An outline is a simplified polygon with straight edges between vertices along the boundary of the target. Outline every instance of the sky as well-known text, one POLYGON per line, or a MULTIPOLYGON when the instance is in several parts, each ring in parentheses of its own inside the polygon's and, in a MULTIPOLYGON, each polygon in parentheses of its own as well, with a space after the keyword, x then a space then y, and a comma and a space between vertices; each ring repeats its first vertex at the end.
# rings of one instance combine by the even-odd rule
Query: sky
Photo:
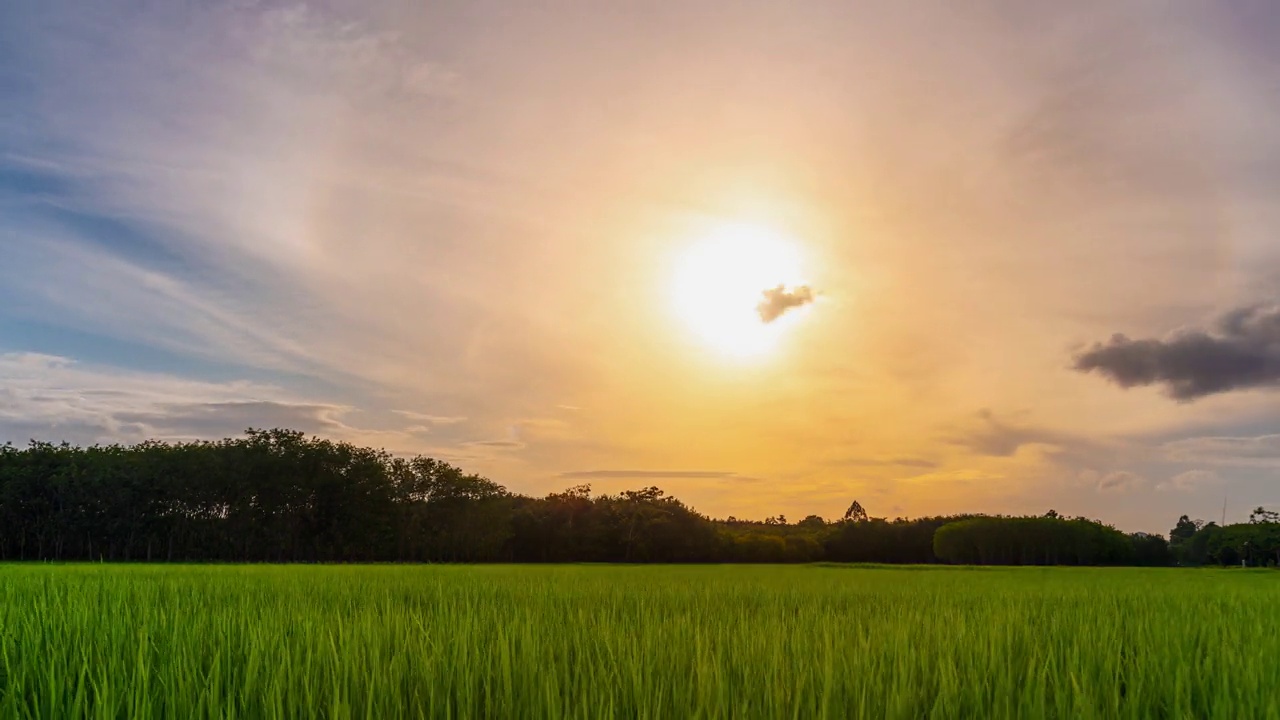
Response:
POLYGON ((713 517, 838 516, 856 498, 876 517, 968 512, 1089 515, 1129 530, 1167 532, 1181 514, 1240 521, 1256 506, 1280 507, 1280 247, 1279 10, 1270 2, 765 2, 761 0, 611 3, 16 0, 0 4, 0 441, 98 443, 231 437, 250 427, 288 427, 403 454, 430 454, 535 496, 587 482, 599 493, 657 485, 713 517))

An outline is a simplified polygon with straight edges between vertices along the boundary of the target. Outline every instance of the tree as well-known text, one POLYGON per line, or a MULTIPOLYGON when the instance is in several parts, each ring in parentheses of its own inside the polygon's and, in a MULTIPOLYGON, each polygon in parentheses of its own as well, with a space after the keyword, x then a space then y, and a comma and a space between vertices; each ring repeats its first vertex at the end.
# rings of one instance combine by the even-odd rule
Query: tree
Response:
POLYGON ((1212 521, 1201 525, 1189 539, 1184 540, 1175 547, 1175 556, 1179 564, 1192 565, 1201 565, 1213 559, 1217 549, 1222 543, 1224 529, 1212 521))
POLYGON ((1280 523, 1280 511, 1272 511, 1260 506, 1250 513, 1249 520, 1250 524, 1263 523, 1280 523))
MULTIPOLYGON (((431 457, 395 458, 381 451, 277 429, 250 430, 243 437, 214 441, 81 447, 32 441, 26 448, 0 444, 0 560, 210 561, 231 562, 808 562, 817 560, 892 563, 979 562, 984 563, 1161 564, 1169 551, 1162 537, 1137 533, 1131 536, 1079 517, 984 518, 971 516, 875 519, 855 500, 840 522, 828 523, 814 514, 793 525, 780 513, 762 521, 708 519, 656 487, 595 496, 586 485, 538 498, 515 494, 493 481, 431 457)), ((1237 556, 1256 564, 1280 561, 1280 526, 1264 510, 1249 524, 1201 527, 1184 517, 1179 523, 1179 559, 1194 564, 1237 556)))
POLYGON ((1169 533, 1170 537, 1169 540, 1172 545, 1178 545, 1188 540, 1195 535, 1202 525, 1201 521, 1191 521, 1187 515, 1181 515, 1175 526, 1169 533))
POLYGON ((944 561, 953 563, 991 565, 1111 565, 1132 564, 1139 555, 1147 562, 1156 561, 1160 557, 1159 546, 1163 545, 1163 538, 1141 534, 1127 536, 1112 527, 1091 520, 1036 517, 976 517, 946 524, 936 531, 933 541, 935 554, 944 561))

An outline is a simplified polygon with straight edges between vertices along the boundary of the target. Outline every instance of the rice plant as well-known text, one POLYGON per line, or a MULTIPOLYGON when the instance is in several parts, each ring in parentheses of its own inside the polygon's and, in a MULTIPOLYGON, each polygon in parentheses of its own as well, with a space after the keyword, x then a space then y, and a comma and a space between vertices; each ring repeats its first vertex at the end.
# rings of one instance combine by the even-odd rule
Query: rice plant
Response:
POLYGON ((1280 718, 1280 574, 1273 571, 1146 569, 971 569, 802 566, 226 566, 0 565, 0 718, 911 718, 1280 718))

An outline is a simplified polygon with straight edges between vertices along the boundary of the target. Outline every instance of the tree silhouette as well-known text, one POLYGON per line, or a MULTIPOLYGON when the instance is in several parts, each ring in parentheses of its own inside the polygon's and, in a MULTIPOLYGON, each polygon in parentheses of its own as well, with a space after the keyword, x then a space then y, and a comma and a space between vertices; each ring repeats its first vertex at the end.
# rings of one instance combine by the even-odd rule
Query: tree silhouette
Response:
POLYGON ((1250 513, 1249 520, 1250 523, 1280 523, 1280 511, 1274 511, 1268 510, 1260 506, 1250 513))
MULTIPOLYGON (((1024 564, 1168 564, 1170 546, 1159 535, 1126 534, 1086 519, 959 516, 889 520, 871 517, 857 500, 835 524, 813 514, 794 524, 778 513, 762 521, 708 519, 656 487, 597 495, 585 484, 539 498, 517 494, 491 480, 432 457, 396 458, 382 451, 308 436, 294 430, 250 430, 240 438, 212 441, 81 447, 32 441, 26 448, 0 445, 0 560, 43 560, 285 562, 853 562, 914 563, 961 562, 1024 564)), ((1241 555, 1255 564, 1280 559, 1280 523, 1260 507, 1250 524, 1200 527, 1184 516, 1172 532, 1179 562, 1196 565, 1241 555)))
POLYGON ((843 519, 847 521, 858 522, 864 522, 868 520, 868 514, 858 500, 854 500, 844 514, 843 519))

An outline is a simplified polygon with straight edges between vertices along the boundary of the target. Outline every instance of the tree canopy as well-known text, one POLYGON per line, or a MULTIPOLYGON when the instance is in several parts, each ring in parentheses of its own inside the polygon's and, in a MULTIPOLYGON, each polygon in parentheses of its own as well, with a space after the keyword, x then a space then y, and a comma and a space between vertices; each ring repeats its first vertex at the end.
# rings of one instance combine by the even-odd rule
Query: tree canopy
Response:
POLYGON ((838 562, 1005 564, 1266 564, 1280 561, 1280 522, 1260 507, 1249 524, 1220 527, 1180 517, 1167 542, 1160 535, 1126 534, 1094 520, 1060 517, 1054 510, 1041 517, 962 516, 888 519, 872 517, 856 499, 837 523, 812 515, 791 524, 780 514, 761 521, 707 518, 655 486, 602 495, 584 484, 539 498, 514 493, 493 481, 430 457, 400 458, 380 451, 276 429, 248 431, 244 437, 215 441, 81 447, 34 442, 26 447, 0 446, 0 560, 210 561, 245 562, 838 562))

